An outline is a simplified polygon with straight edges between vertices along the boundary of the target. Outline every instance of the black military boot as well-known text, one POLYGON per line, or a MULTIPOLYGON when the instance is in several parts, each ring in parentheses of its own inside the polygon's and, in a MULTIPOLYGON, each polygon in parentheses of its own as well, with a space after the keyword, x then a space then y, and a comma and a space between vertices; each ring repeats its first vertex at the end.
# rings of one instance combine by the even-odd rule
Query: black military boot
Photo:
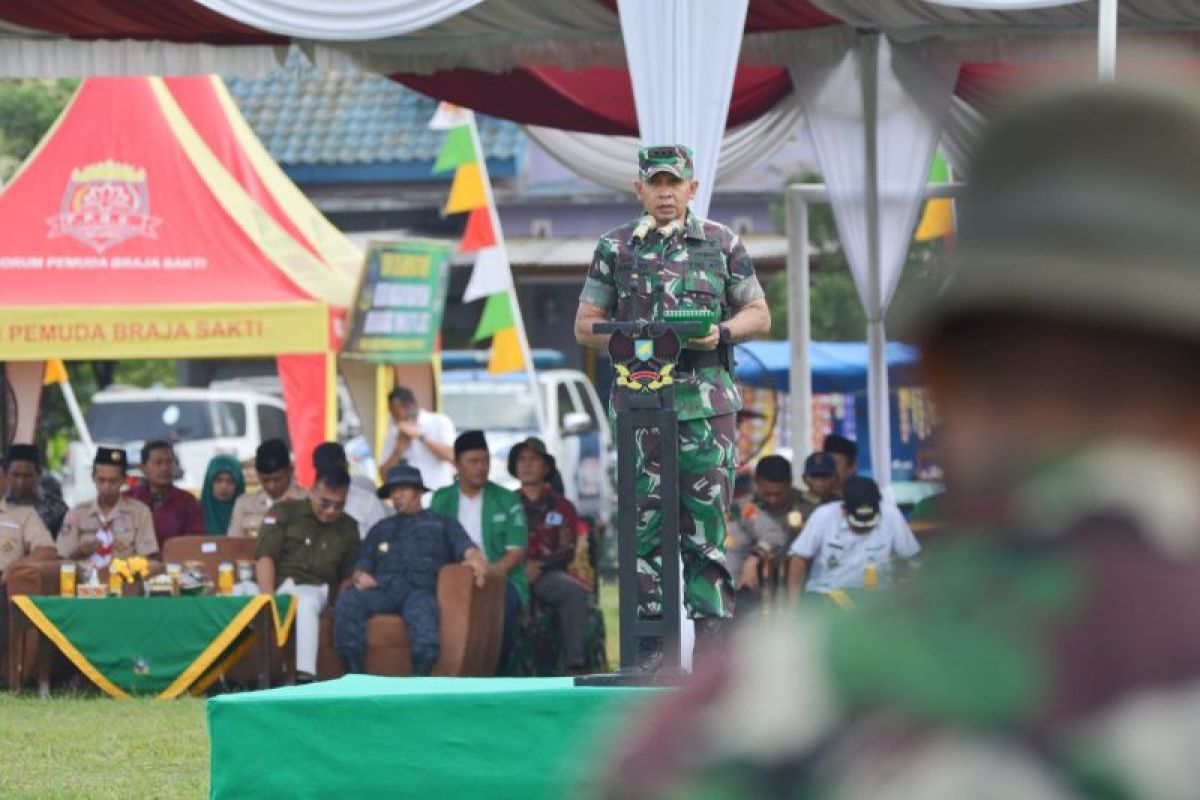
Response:
POLYGON ((644 638, 639 640, 638 649, 638 654, 633 664, 621 668, 620 672, 624 674, 637 675, 654 675, 662 668, 665 659, 662 639, 653 638, 644 638))

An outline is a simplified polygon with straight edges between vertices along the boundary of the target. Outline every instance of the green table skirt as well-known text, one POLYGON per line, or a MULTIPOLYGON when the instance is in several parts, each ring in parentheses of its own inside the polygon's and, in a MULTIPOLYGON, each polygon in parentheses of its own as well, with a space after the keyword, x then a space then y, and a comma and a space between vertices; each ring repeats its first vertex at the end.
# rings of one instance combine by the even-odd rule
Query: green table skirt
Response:
POLYGON ((554 798, 575 796, 602 763, 613 732, 625 729, 630 712, 662 689, 574 686, 570 678, 519 679, 393 678, 353 675, 335 681, 250 693, 224 695, 208 700, 207 712, 211 745, 211 798, 308 798, 331 797, 446 798, 554 798))
POLYGON ((22 595, 11 598, 16 606, 91 681, 113 697, 126 697, 131 694, 155 694, 164 698, 174 698, 228 667, 250 648, 249 625, 268 603, 273 609, 277 643, 285 643, 295 611, 292 596, 192 597, 81 599, 50 596, 22 595))

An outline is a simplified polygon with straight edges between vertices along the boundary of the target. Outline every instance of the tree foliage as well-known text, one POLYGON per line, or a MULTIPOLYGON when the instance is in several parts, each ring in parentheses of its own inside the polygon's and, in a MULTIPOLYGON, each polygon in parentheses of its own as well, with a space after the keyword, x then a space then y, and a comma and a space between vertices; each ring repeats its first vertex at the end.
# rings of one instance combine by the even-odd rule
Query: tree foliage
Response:
POLYGON ((0 178, 7 182, 19 166, 32 151, 65 107, 78 85, 78 80, 2 79, 0 83, 0 178))
MULTIPOLYGON (((866 316, 839 239, 831 205, 822 203, 809 205, 808 212, 810 264, 810 314, 812 339, 820 341, 861 341, 865 338, 866 316)), ((945 280, 946 274, 942 241, 911 243, 892 307, 914 293, 935 293, 945 280)), ((786 272, 771 276, 765 287, 772 318, 771 339, 787 339, 788 296, 786 272)), ((786 231, 784 205, 782 201, 772 205, 771 212, 776 229, 781 233, 786 231)), ((786 183, 820 183, 822 178, 814 172, 791 177, 786 183)))

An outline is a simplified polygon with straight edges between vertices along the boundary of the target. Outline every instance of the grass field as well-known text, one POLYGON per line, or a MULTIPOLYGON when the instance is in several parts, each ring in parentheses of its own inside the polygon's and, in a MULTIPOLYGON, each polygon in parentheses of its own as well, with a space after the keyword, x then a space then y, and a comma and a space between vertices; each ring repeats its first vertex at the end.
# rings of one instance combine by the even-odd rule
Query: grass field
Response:
POLYGON ((116 701, 103 696, 67 695, 43 701, 28 695, 15 698, 6 694, 0 695, 0 798, 204 798, 208 791, 208 745, 202 699, 116 701))
MULTIPOLYGON (((0 798, 169 798, 202 798, 207 796, 209 760, 203 700, 190 698, 170 701, 147 699, 116 701, 103 696, 63 694, 44 701, 28 694, 17 698, 0 692, 0 798)), ((601 584, 600 604, 605 616, 608 656, 612 668, 619 662, 617 594, 615 582, 601 584)))

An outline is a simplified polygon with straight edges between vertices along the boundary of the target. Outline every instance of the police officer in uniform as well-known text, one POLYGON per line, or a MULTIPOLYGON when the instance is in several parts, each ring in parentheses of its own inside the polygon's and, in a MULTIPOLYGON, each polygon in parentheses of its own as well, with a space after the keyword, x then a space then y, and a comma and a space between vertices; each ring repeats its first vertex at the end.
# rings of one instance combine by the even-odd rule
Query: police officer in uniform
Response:
POLYGON ((272 506, 264 518, 256 551, 256 578, 262 593, 294 594, 297 605, 296 620, 296 657, 297 679, 303 683, 315 678, 318 644, 319 618, 327 603, 330 593, 349 577, 358 555, 360 541, 356 522, 344 512, 351 477, 345 470, 336 467, 318 474, 316 482, 307 499, 283 501, 272 506))
POLYGON ((366 621, 376 614, 401 614, 410 630, 412 667, 415 675, 429 675, 439 656, 439 619, 437 597, 438 574, 443 566, 461 561, 472 568, 478 585, 482 586, 488 571, 487 559, 456 520, 424 509, 421 496, 427 491, 420 470, 403 462, 389 470, 385 484, 378 491, 378 497, 391 501, 397 514, 375 525, 366 537, 352 575, 352 585, 339 594, 335 614, 335 644, 348 672, 364 672, 366 644, 366 621))
POLYGON ((804 479, 807 485, 805 491, 794 487, 792 468, 788 459, 778 455, 768 455, 759 460, 755 468, 753 497, 734 505, 731 510, 732 521, 728 551, 729 568, 736 581, 739 617, 747 616, 759 607, 760 602, 769 601, 786 582, 786 553, 815 509, 822 504, 836 499, 832 489, 835 467, 832 457, 826 453, 813 453, 805 461, 804 479))
POLYGON ((243 495, 235 502, 227 535, 234 537, 257 537, 263 518, 273 504, 285 500, 298 500, 306 498, 305 492, 296 482, 287 444, 281 439, 276 438, 263 441, 256 450, 254 464, 261 490, 243 495))
MULTIPOLYGON (((665 311, 686 307, 714 310, 720 321, 704 336, 686 341, 676 370, 675 399, 679 422, 680 530, 684 576, 683 599, 688 613, 696 622, 698 652, 720 643, 725 621, 733 614, 732 584, 724 563, 725 517, 731 501, 736 455, 736 415, 741 403, 730 370, 731 345, 768 333, 771 315, 750 259, 738 236, 725 226, 692 213, 687 206, 699 186, 693 177, 693 152, 683 144, 641 148, 639 152, 639 177, 633 188, 645 211, 640 217, 601 236, 581 294, 575 324, 576 339, 583 345, 605 350, 609 336, 592 333, 595 322, 661 319, 665 311)), ((661 503, 657 492, 661 442, 657 430, 642 429, 637 435, 635 467, 638 474, 638 529, 639 615, 649 619, 661 615, 661 503)), ((659 658, 653 650, 642 654, 643 665, 650 669, 659 658)))

